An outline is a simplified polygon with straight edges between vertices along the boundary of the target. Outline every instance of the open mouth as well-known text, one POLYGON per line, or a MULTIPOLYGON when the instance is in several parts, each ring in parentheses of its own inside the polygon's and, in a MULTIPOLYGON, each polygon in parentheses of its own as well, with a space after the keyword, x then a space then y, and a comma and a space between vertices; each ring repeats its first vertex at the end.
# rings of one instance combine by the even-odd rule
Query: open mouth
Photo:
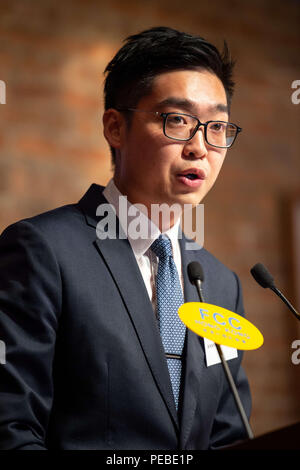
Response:
POLYGON ((194 180, 199 178, 198 175, 197 175, 194 173, 187 173, 189 174, 182 175, 191 180, 194 180))
POLYGON ((196 168, 190 168, 178 174, 177 176, 180 182, 187 186, 194 188, 197 187, 202 184, 203 180, 205 180, 206 176, 204 170, 196 168))
POLYGON ((191 168, 179 173, 178 176, 187 178, 190 180, 201 179, 205 179, 206 177, 204 170, 197 168, 191 168))

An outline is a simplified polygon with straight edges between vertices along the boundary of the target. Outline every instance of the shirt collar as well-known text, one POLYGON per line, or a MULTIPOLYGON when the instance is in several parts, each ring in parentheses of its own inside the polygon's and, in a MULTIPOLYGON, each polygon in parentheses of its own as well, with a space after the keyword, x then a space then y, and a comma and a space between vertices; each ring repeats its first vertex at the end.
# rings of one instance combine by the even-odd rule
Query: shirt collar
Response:
MULTIPOLYGON (((152 244, 161 234, 161 232, 157 226, 142 212, 137 209, 133 210, 133 205, 126 199, 127 214, 131 213, 134 214, 134 218, 139 217, 139 219, 142 223, 143 227, 147 227, 146 233, 149 235, 146 237, 131 238, 128 228, 129 223, 128 218, 120 217, 120 209, 119 204, 120 200, 119 198, 123 196, 116 186, 113 179, 111 179, 105 188, 103 194, 109 203, 114 207, 121 226, 123 230, 127 235, 129 242, 136 257, 139 257, 145 254, 152 244)), ((175 224, 168 230, 163 233, 171 239, 172 248, 174 253, 178 245, 178 236, 180 221, 179 217, 175 224)))

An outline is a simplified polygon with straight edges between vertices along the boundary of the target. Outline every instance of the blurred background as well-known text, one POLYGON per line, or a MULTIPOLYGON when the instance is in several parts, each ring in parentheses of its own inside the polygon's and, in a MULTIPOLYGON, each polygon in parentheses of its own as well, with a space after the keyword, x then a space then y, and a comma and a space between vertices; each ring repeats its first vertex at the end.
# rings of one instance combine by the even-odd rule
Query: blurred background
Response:
POLYGON ((300 324, 272 292, 258 286, 248 271, 257 262, 264 262, 273 274, 280 289, 300 308, 300 102, 300 93, 291 87, 293 82, 300 79, 300 2, 295 0, 216 0, 209 2, 198 0, 64 0, 59 3, 51 0, 0 0, 0 78, 6 85, 6 103, 0 104, 0 231, 13 222, 65 204, 77 202, 92 183, 106 184, 111 176, 110 152, 102 134, 103 90, 103 69, 127 36, 152 26, 165 25, 202 36, 221 49, 225 38, 236 61, 236 91, 233 102, 231 119, 243 128, 233 149, 229 150, 221 173, 214 188, 205 199, 205 247, 239 275, 242 280, 247 318, 262 331, 266 342, 259 350, 247 352, 244 357, 244 366, 248 375, 253 397, 252 427, 256 435, 300 421, 300 324), (292 346, 297 339, 299 354, 292 346))

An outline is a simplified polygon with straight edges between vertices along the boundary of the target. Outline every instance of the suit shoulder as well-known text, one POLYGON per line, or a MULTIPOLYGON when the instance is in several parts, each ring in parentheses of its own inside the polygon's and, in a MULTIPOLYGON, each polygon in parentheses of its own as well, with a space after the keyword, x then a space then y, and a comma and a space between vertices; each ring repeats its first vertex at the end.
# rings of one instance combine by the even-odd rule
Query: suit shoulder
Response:
POLYGON ((83 216, 77 204, 69 204, 67 205, 61 206, 36 215, 29 217, 21 219, 15 222, 7 227, 4 232, 8 230, 15 229, 22 225, 31 226, 43 232, 47 232, 54 229, 62 229, 63 231, 64 226, 68 226, 73 219, 74 223, 78 218, 82 220, 83 216))
POLYGON ((5 231, 17 228, 21 226, 33 227, 42 232, 47 233, 55 230, 56 232, 66 230, 74 229, 74 225, 81 224, 85 217, 84 214, 86 208, 90 206, 93 208, 96 207, 96 202, 101 196, 103 187, 93 183, 88 190, 78 202, 64 205, 27 218, 24 218, 10 225, 5 231))
POLYGON ((61 206, 45 212, 26 218, 24 218, 8 226, 1 235, 1 243, 9 243, 26 244, 34 249, 39 243, 46 244, 55 252, 61 248, 62 252, 70 242, 71 239, 77 238, 86 224, 83 224, 84 216, 77 203, 61 206))

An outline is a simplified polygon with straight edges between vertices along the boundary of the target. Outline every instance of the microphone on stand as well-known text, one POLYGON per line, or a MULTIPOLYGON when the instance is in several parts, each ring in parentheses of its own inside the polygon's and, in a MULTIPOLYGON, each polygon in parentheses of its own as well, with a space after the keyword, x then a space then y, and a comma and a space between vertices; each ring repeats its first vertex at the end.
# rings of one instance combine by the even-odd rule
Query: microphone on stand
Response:
POLYGON ((204 279, 204 273, 202 267, 199 262, 193 261, 188 264, 187 269, 189 279, 192 284, 194 284, 197 289, 199 297, 201 302, 204 302, 203 297, 201 286, 202 283, 204 279))
POLYGON ((262 263, 258 263, 252 267, 250 271, 252 275, 259 285, 260 285, 264 288, 269 288, 286 304, 289 309, 298 320, 300 320, 300 315, 297 311, 281 292, 275 285, 274 279, 270 273, 262 263))
MULTIPOLYGON (((225 358, 222 350, 219 344, 215 343, 217 350, 221 360, 224 371, 230 386, 232 392, 240 415, 249 439, 253 439, 254 436, 249 422, 245 411, 241 401, 235 384, 229 367, 225 358)), ((188 264, 187 270, 189 279, 191 283, 195 285, 199 296, 200 302, 204 302, 202 290, 201 285, 204 279, 204 273, 202 267, 199 262, 194 261, 188 264)))

